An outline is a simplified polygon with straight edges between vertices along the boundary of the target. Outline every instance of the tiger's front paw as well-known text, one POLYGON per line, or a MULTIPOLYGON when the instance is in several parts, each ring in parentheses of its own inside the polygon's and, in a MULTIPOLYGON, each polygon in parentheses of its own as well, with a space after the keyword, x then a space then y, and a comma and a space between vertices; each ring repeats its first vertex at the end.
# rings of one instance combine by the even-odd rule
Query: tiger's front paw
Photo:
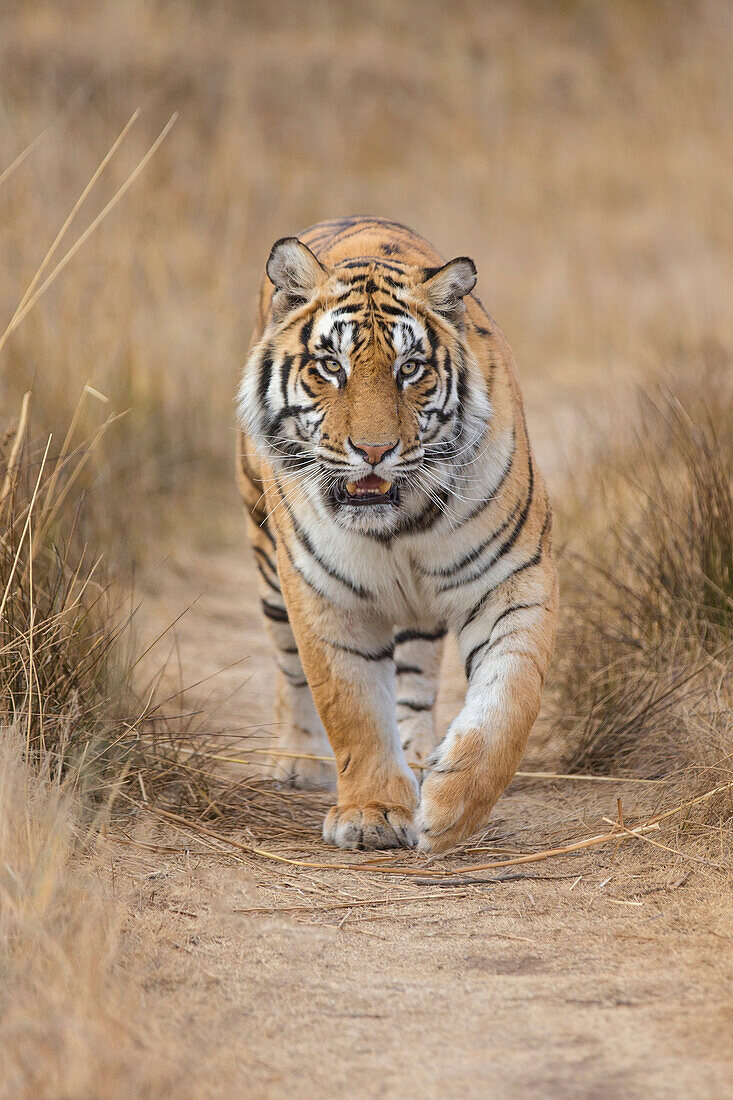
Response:
POLYGON ((412 810, 397 804, 388 804, 372 801, 363 806, 349 805, 334 806, 328 813, 323 824, 323 836, 325 841, 343 849, 356 850, 374 849, 413 848, 417 842, 417 833, 412 810))
POLYGON ((424 780, 421 792, 421 802, 417 817, 419 833, 418 847, 421 851, 432 852, 445 851, 471 836, 487 822, 492 808, 505 784, 497 781, 495 770, 479 739, 469 735, 457 741, 450 747, 438 752, 434 770, 424 780))

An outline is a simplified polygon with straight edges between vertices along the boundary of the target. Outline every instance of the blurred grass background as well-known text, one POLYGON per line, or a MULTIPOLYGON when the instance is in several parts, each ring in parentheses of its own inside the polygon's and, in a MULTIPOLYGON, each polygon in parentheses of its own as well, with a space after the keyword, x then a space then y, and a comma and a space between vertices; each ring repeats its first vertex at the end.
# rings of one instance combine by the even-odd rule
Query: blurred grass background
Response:
POLYGON ((0 170, 41 133, 44 138, 0 189, 0 317, 9 319, 62 222, 107 150, 137 107, 142 115, 78 215, 70 240, 87 225, 146 150, 174 110, 180 113, 172 132, 132 189, 7 342, 0 364, 0 412, 7 421, 27 388, 35 389, 34 428, 64 430, 87 381, 129 414, 117 425, 93 474, 101 488, 94 521, 98 535, 125 559, 143 554, 148 533, 161 517, 196 522, 197 505, 235 499, 231 484, 234 386, 247 349, 256 289, 271 242, 323 218, 351 212, 380 213, 412 224, 447 255, 468 253, 478 261, 480 295, 514 347, 532 422, 555 407, 557 438, 567 439, 585 415, 594 418, 618 379, 666 368, 698 375, 730 348, 731 168, 730 5, 722 2, 505 3, 363 2, 97 0, 93 3, 6 0, 0 19, 0 170))

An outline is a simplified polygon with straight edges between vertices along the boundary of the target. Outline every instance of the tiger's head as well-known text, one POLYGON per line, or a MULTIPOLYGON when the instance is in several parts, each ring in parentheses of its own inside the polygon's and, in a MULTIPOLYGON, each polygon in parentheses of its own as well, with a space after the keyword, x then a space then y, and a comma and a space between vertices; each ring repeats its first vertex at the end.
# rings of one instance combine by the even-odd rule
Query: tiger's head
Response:
POLYGON ((425 268, 369 257, 345 260, 327 269, 303 243, 291 236, 274 244, 266 270, 274 288, 268 327, 249 355, 239 392, 240 422, 286 487, 298 486, 322 515, 327 514, 340 526, 385 538, 420 527, 423 520, 442 511, 449 501, 454 472, 466 463, 485 431, 489 410, 485 384, 464 340, 464 299, 477 282, 474 262, 462 256, 439 268, 425 268))

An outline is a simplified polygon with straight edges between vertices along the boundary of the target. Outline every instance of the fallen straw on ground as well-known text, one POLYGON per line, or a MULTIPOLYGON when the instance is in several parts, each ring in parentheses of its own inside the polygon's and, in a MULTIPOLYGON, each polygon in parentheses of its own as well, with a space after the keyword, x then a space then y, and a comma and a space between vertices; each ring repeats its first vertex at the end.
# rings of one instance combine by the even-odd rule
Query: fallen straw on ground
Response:
POLYGON ((564 845, 503 860, 479 864, 463 865, 457 868, 422 866, 387 866, 371 863, 332 863, 298 859, 270 851, 224 835, 196 821, 158 807, 137 805, 140 810, 147 810, 156 816, 190 832, 204 836, 243 853, 295 867, 329 871, 356 871, 364 873, 442 878, 495 870, 537 862, 591 848, 630 839, 644 839, 647 833, 659 830, 662 823, 691 808, 707 801, 716 795, 733 789, 733 781, 716 787, 695 798, 679 804, 635 826, 616 826, 610 831, 564 845))

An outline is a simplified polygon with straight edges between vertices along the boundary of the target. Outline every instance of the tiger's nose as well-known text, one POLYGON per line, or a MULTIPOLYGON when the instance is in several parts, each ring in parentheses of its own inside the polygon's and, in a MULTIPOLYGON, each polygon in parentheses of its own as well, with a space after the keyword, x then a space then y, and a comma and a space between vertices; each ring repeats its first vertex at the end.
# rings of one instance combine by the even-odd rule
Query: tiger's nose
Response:
POLYGON ((353 449, 363 455, 370 464, 375 465, 387 455, 393 451, 397 445, 396 442, 383 445, 360 442, 355 442, 349 438, 349 442, 353 449))

